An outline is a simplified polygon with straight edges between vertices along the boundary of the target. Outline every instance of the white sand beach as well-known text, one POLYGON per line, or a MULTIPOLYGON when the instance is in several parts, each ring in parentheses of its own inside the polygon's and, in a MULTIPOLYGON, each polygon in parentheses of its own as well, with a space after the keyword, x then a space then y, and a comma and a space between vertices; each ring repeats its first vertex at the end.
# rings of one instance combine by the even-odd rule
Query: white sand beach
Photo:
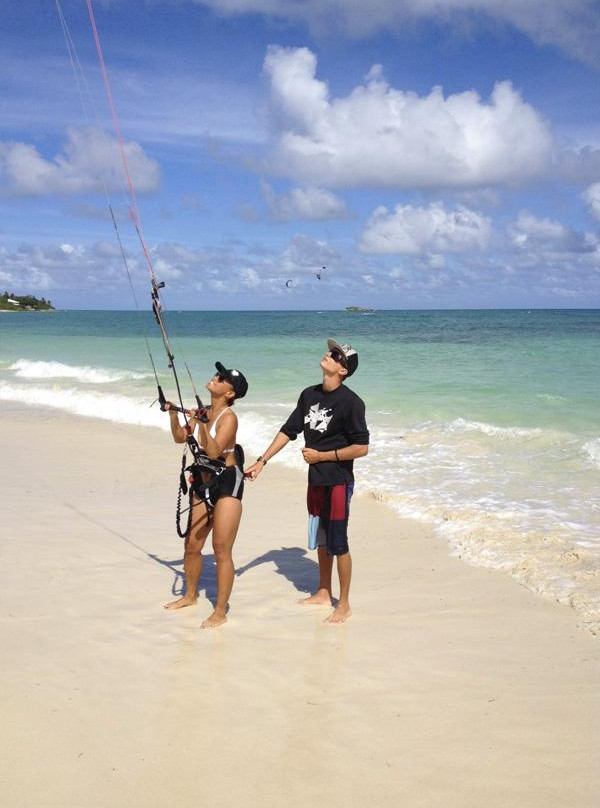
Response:
POLYGON ((351 619, 340 627, 322 623, 328 609, 300 607, 297 602, 316 580, 316 557, 305 549, 304 477, 272 463, 246 490, 243 519, 234 554, 237 570, 228 624, 214 631, 199 629, 214 594, 214 564, 209 549, 198 606, 168 613, 161 607, 182 585, 182 545, 173 528, 180 453, 166 433, 2 404, 2 570, 1 641, 3 652, 0 805, 12 808, 98 808, 186 806, 370 806, 382 808, 596 808, 600 791, 600 644, 592 634, 578 627, 574 611, 536 596, 500 572, 473 567, 449 556, 447 545, 420 524, 402 521, 378 502, 355 496, 350 531, 354 566, 351 619))

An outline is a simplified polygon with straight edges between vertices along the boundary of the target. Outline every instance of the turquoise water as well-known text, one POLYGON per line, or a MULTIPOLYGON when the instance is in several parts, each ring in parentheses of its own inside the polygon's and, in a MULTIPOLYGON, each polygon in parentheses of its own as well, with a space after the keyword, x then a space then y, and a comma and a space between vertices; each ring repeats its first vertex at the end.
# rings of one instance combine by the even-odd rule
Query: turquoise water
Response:
MULTIPOLYGON (((360 367, 348 384, 365 399, 373 443, 368 457, 356 464, 358 489, 371 493, 400 514, 429 522, 447 537, 453 552, 474 563, 501 567, 535 590, 573 605, 591 627, 597 626, 600 603, 600 432, 599 399, 600 312, 596 310, 524 311, 385 311, 366 314, 339 312, 167 312, 167 321, 184 391, 191 406, 193 397, 183 363, 187 361, 200 392, 218 360, 243 370, 251 384, 248 396, 238 404, 241 436, 250 456, 263 450, 295 402, 299 389, 320 379, 319 365, 328 335, 353 344, 360 353, 360 367)), ((160 340, 150 312, 74 312, 0 314, 0 399, 57 408, 86 416, 166 428, 164 415, 150 404, 155 397, 153 377, 143 337, 147 335, 167 396, 176 396, 160 340)), ((281 453, 279 461, 302 469, 296 445, 281 453)))

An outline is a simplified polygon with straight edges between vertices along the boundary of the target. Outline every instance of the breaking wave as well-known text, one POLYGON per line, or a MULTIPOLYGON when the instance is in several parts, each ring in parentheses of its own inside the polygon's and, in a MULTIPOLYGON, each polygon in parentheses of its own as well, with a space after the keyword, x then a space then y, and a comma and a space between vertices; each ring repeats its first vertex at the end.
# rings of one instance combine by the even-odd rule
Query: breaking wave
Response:
POLYGON ((447 540, 453 554, 468 563, 501 570, 538 595, 568 605, 576 611, 582 625, 595 634, 600 634, 600 557, 595 546, 586 547, 577 542, 579 526, 560 520, 558 513, 548 514, 549 518, 532 520, 528 528, 524 527, 518 507, 513 510, 497 510, 480 502, 465 503, 444 507, 416 494, 400 495, 377 490, 368 492, 373 498, 393 508, 401 517, 428 523, 447 540))
POLYGON ((459 418, 451 422, 448 426, 449 431, 466 432, 481 432, 489 436, 511 439, 512 438, 534 438, 540 436, 544 430, 537 428, 502 427, 483 422, 471 421, 459 418))
POLYGON ((31 379, 69 378, 80 382, 94 384, 102 384, 130 380, 139 380, 151 377, 150 373, 145 373, 87 366, 73 366, 54 361, 36 361, 20 359, 8 367, 17 377, 31 379))
POLYGON ((150 408, 151 399, 139 399, 117 394, 106 394, 93 391, 83 391, 72 388, 53 389, 41 387, 0 383, 0 400, 21 402, 27 405, 49 407, 82 416, 98 418, 112 422, 143 426, 153 426, 165 429, 169 428, 159 408, 150 408))
POLYGON ((582 450, 583 452, 591 461, 597 468, 600 468, 600 438, 597 438, 590 441, 583 445, 582 450))

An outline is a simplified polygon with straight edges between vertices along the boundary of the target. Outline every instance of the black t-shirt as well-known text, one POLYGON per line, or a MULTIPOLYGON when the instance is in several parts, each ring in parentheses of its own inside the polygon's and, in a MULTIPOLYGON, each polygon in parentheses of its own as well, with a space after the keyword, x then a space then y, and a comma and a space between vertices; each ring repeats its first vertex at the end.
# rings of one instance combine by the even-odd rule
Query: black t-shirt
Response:
MULTIPOLYGON (((343 384, 331 392, 324 391, 322 384, 305 388, 301 393, 296 407, 280 430, 293 441, 303 430, 306 447, 322 451, 329 451, 356 444, 365 445, 369 444, 369 433, 365 419, 365 405, 359 396, 343 384)), ((326 461, 309 465, 309 483, 320 485, 336 485, 354 481, 353 468, 353 459, 344 461, 326 461)))

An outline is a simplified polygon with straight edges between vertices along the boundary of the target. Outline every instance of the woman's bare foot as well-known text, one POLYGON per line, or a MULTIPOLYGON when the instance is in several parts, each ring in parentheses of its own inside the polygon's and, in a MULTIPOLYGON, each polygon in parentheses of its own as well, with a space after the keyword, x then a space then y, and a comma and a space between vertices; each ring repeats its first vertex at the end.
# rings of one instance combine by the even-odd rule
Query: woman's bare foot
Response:
POLYGON ((331 614, 324 622, 333 624, 337 624, 345 622, 352 614, 352 612, 349 605, 345 606, 338 605, 331 614))
POLYGON ((198 599, 191 596, 186 595, 174 601, 172 601, 164 605, 164 610, 175 610, 189 606, 195 605, 198 599))
POLYGON ((333 602, 330 594, 327 589, 320 589, 313 595, 298 601, 301 605, 326 605, 331 606, 333 602))
POLYGON ((201 627, 203 629, 210 629, 215 628, 221 625, 227 621, 227 616, 223 613, 215 610, 209 617, 202 622, 201 627))

